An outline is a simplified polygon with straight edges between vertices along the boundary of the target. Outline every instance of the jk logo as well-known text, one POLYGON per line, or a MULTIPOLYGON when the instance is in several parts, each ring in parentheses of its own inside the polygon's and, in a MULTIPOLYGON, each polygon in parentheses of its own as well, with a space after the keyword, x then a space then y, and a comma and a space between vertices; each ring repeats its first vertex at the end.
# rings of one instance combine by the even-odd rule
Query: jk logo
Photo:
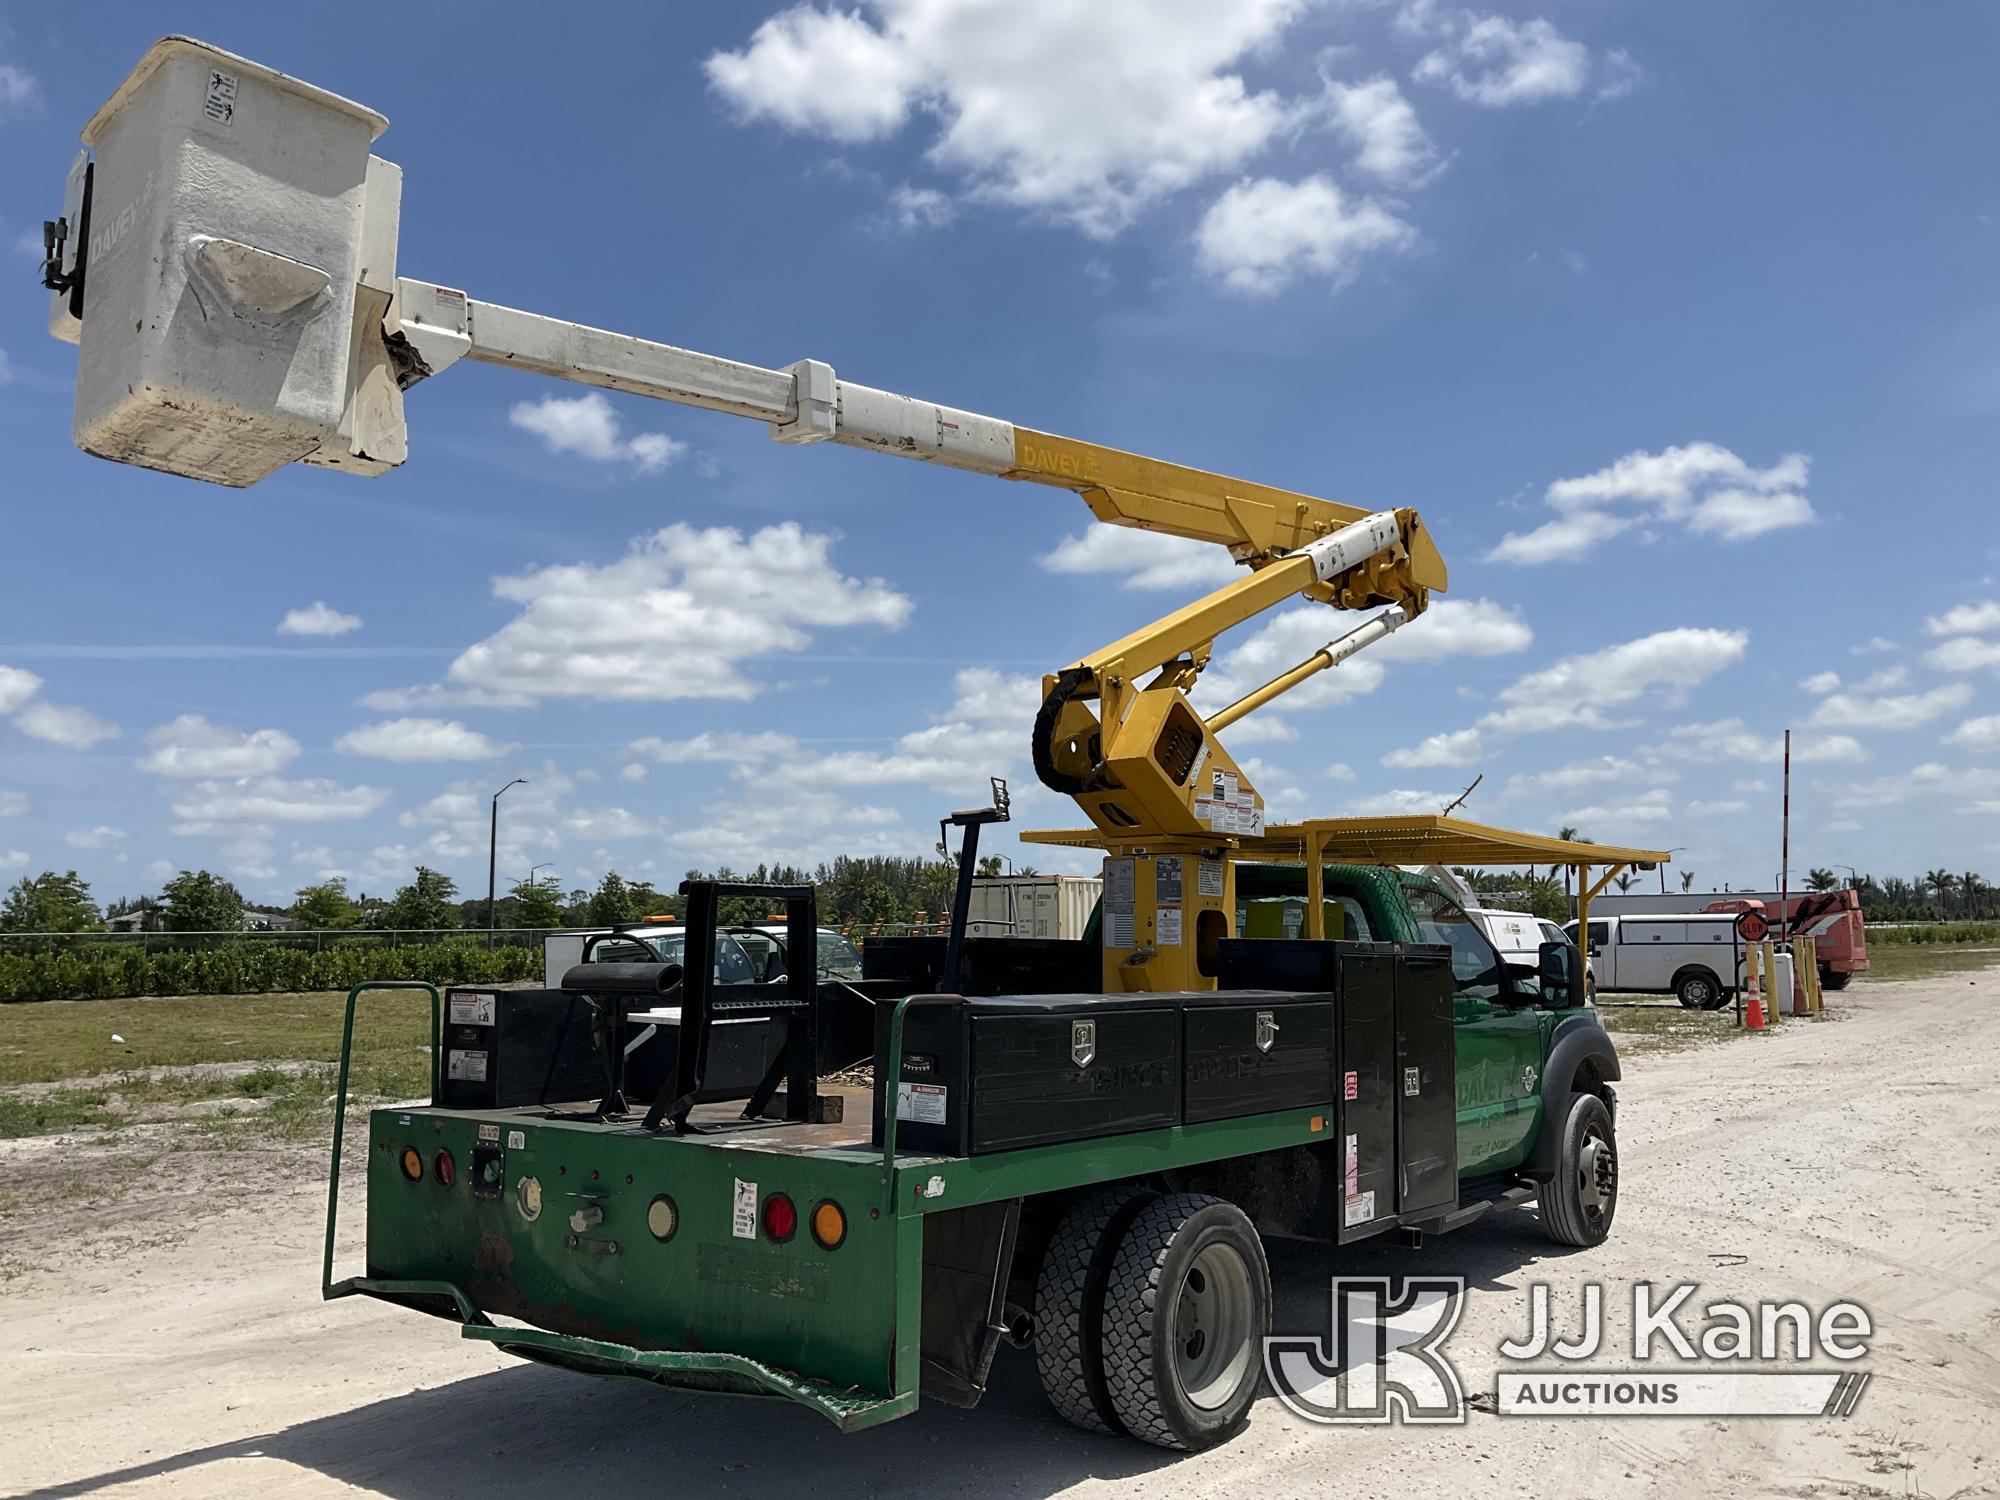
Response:
POLYGON ((1264 1365, 1273 1389, 1289 1409, 1312 1422, 1332 1424, 1464 1424, 1466 1411, 1460 1377, 1441 1347, 1457 1324, 1462 1306, 1463 1278, 1402 1278, 1400 1295, 1392 1299, 1388 1278, 1337 1278, 1332 1281, 1331 1324, 1325 1336, 1269 1336, 1264 1341, 1264 1365))

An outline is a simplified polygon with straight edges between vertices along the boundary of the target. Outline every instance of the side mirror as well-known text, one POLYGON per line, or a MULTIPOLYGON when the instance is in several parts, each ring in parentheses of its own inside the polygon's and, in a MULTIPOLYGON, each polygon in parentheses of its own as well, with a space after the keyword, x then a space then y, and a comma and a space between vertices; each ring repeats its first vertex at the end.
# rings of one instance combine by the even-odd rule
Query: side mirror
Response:
POLYGON ((1548 1005, 1567 1007, 1576 1003, 1576 971, 1580 967, 1576 948, 1571 943, 1549 941, 1539 945, 1537 971, 1544 1001, 1548 1005))

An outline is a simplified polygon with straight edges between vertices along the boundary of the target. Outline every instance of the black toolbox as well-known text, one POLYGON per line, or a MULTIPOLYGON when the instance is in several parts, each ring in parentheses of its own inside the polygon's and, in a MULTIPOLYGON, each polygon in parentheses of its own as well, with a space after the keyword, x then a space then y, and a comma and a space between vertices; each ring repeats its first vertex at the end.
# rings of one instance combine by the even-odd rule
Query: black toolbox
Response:
POLYGON ((1334 1066, 1332 1151, 1315 1178, 1316 1205, 1304 1218, 1341 1244, 1379 1233, 1415 1212, 1454 1208, 1457 1202, 1455 1033, 1450 949, 1445 946, 1294 939, 1228 939, 1218 945, 1219 982, 1224 990, 1265 987, 1329 992, 1333 996, 1334 1066))
POLYGON ((1313 995, 1261 990, 1221 991, 1187 996, 1183 1001, 1184 1123, 1192 1124, 1294 1108, 1325 1106, 1332 1100, 1335 1051, 1335 1005, 1332 993, 1313 995))
MULTIPOLYGON (((878 1067, 875 1084, 873 1139, 879 1146, 889 1087, 895 1086, 899 1151, 964 1156, 1158 1128, 1179 1123, 1181 1099, 1181 996, 1150 994, 1115 996, 1069 994, 926 1000, 911 1004, 905 1012, 900 1077, 889 1081, 878 1067)), ((877 1059, 886 1059, 892 1003, 877 1008, 877 1059)))
POLYGON ((606 1077, 592 1036, 590 1007, 562 991, 517 989, 483 990, 453 988, 444 993, 444 1054, 438 1096, 440 1105, 453 1109, 508 1108, 551 1102, 597 1101, 606 1090, 606 1077))

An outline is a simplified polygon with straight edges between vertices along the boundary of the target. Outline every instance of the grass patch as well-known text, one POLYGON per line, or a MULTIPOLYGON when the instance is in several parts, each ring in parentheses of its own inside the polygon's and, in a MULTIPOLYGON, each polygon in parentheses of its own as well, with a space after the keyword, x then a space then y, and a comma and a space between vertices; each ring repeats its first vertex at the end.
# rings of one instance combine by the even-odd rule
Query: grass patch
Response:
POLYGON ((2000 922, 1947 921, 1867 928, 1867 939, 1871 960, 1877 947, 1949 945, 1976 943, 1991 947, 2000 943, 2000 922))
POLYGON ((13 1139, 53 1133, 73 1128, 116 1124, 118 1119, 109 1108, 106 1092, 98 1091, 60 1091, 36 1097, 0 1096, 0 1139, 13 1139))
POLYGON ((1667 1055, 1717 1045, 1746 1034, 1735 1026, 1733 1012, 1729 1007, 1717 1012, 1690 1011, 1674 1003, 1623 1002, 1606 996, 1598 1001, 1599 1016, 1623 1056, 1667 1055))
POLYGON ((1852 981, 1857 985, 1929 979, 1976 972, 2000 963, 2000 931, 1996 931, 1996 942, 1989 945, 1925 943, 1880 946, 1871 933, 1869 941, 1869 971, 1852 981))
MULTIPOLYGON (((117 1000, 33 1002, 0 1006, 0 1084, 52 1082, 146 1068, 233 1062, 336 1064, 345 993, 314 992, 240 996, 188 996, 117 1000)), ((354 1089, 392 1097, 413 1097, 428 1093, 429 1003, 423 994, 364 994, 357 1007, 353 1055, 354 1089)), ((284 1091, 290 1072, 262 1066, 233 1080, 186 1079, 128 1082, 131 1094, 192 1099, 235 1093, 259 1097, 284 1091)))

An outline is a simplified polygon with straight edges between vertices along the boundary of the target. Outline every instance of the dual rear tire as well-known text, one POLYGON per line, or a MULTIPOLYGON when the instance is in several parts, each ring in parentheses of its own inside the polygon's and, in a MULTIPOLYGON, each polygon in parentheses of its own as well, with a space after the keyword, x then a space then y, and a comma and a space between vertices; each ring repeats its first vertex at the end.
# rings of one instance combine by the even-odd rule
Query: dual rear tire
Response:
POLYGON ((1263 1343, 1271 1316, 1270 1274, 1261 1241, 1247 1216, 1233 1204, 1211 1196, 1114 1187, 1083 1196, 1063 1215, 1045 1255, 1037 1287, 1036 1358, 1045 1392, 1062 1417, 1091 1431, 1123 1433, 1162 1447, 1190 1452, 1224 1442, 1243 1430, 1260 1386, 1263 1343))

